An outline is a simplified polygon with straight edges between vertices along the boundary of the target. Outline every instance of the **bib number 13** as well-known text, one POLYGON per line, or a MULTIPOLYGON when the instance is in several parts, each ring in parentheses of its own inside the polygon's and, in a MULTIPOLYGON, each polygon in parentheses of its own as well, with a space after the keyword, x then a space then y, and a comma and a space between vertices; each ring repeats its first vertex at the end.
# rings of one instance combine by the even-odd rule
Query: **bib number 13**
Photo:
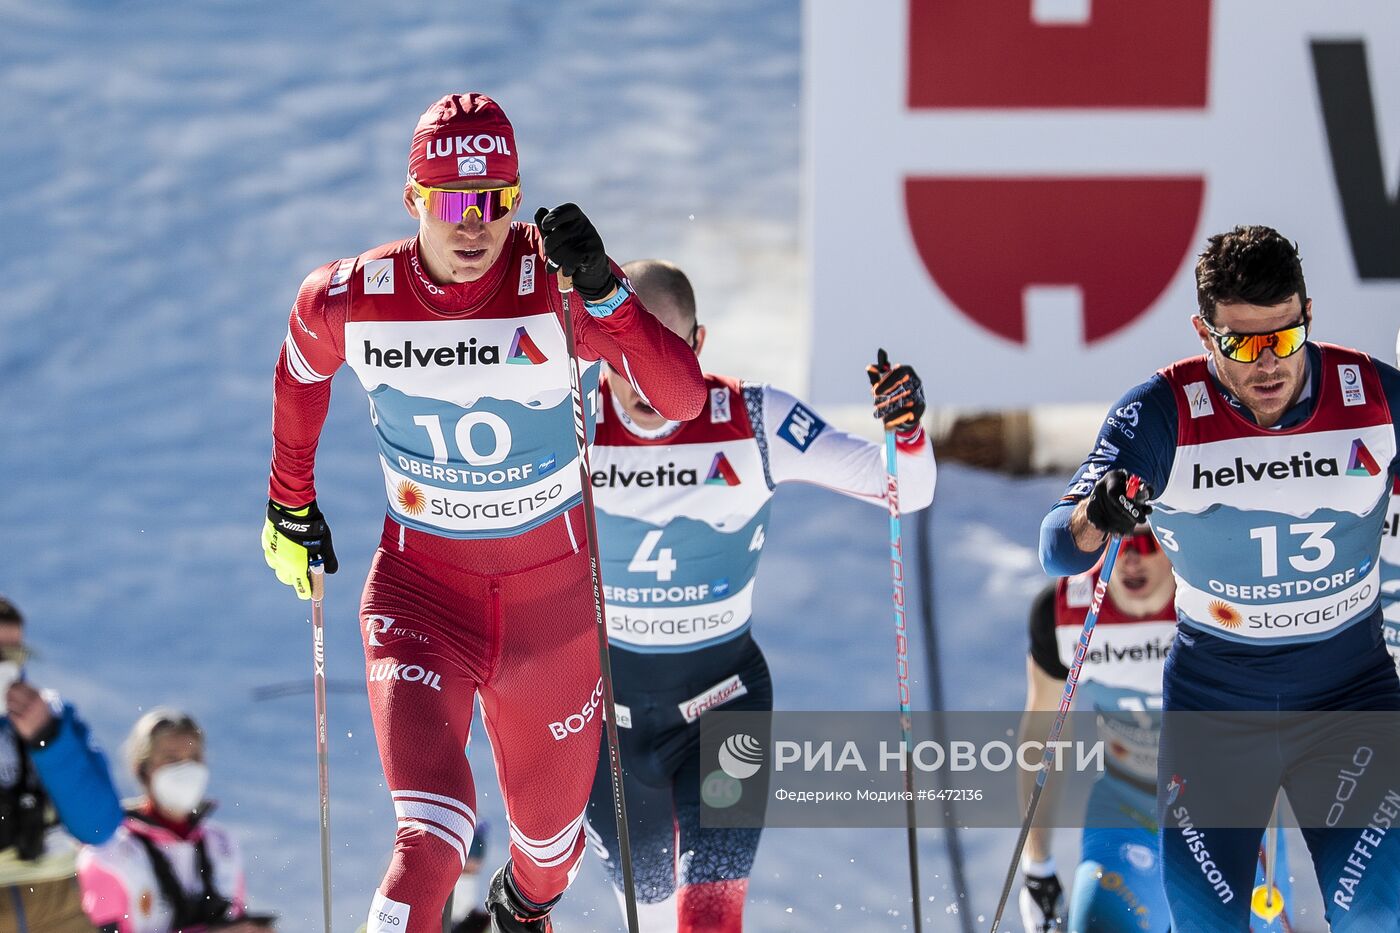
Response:
MULTIPOLYGON (((1296 544, 1296 552, 1289 555, 1287 559, 1290 566, 1299 572, 1308 573, 1319 571, 1330 565, 1335 556, 1335 545, 1326 537, 1336 524, 1332 522, 1315 523, 1295 523, 1288 526, 1288 532, 1291 536, 1304 538, 1296 544)), ((1250 530, 1250 538, 1260 542, 1261 556, 1261 575, 1265 578, 1276 577, 1279 572, 1279 556, 1278 528, 1274 526, 1262 526, 1250 530)))

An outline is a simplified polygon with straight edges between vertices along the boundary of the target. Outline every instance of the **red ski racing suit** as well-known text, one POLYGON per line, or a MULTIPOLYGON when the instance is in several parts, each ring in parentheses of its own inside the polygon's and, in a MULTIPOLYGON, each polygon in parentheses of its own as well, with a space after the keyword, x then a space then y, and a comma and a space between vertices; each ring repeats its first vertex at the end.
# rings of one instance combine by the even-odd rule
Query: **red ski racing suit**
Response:
MULTIPOLYGON (((366 584, 360 613, 370 702, 382 762, 398 820, 393 857, 370 911, 369 932, 418 933, 440 930, 443 905, 467 858, 475 825, 475 790, 466 755, 475 695, 480 697, 509 821, 512 872, 520 894, 541 905, 559 896, 576 874, 584 845, 582 826, 600 743, 601 688, 561 300, 532 225, 515 223, 500 257, 480 280, 462 285, 437 285, 423 271, 414 238, 320 267, 306 279, 296 300, 276 373, 271 499, 287 507, 300 507, 314 500, 313 462, 335 371, 347 361, 368 393, 389 507, 382 539, 366 584)), ((606 317, 592 317, 576 295, 572 307, 589 431, 596 408, 599 361, 604 359, 670 418, 689 419, 702 410, 706 390, 693 353, 630 296, 606 317)))

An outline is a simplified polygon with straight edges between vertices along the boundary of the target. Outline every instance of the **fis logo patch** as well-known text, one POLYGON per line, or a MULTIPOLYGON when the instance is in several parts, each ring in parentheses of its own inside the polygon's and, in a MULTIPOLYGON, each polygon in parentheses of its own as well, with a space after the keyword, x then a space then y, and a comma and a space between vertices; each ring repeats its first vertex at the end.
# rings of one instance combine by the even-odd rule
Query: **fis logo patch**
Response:
POLYGON ((1355 438, 1352 443, 1347 472, 1348 476, 1375 476, 1379 474, 1380 468, 1361 438, 1355 438))
POLYGON ((1091 572, 1077 575, 1068 579, 1066 586, 1066 595, 1067 605, 1074 608, 1085 607, 1091 605, 1096 576, 1091 572))
POLYGON ((825 423, 812 412, 800 404, 796 404, 778 429, 777 434, 801 452, 805 452, 825 427, 825 423))
POLYGON ((524 327, 520 326, 516 330, 512 340, 506 362, 510 364, 525 365, 539 365, 547 362, 547 357, 541 352, 524 327))
POLYGON ((739 485, 741 481, 737 474, 722 451, 715 454, 705 481, 706 485, 725 485, 731 487, 739 485))
POLYGON ((367 261, 363 268, 364 294, 394 294, 393 258, 367 261))
POLYGON ((485 156, 463 156, 458 158, 458 171, 459 177, 474 176, 483 176, 487 174, 487 162, 485 156))
POLYGON ((523 295, 532 294, 535 289, 535 255, 525 255, 521 261, 517 295, 523 295))
POLYGON ((1206 382, 1199 381, 1188 384, 1184 389, 1192 419, 1212 415, 1214 410, 1206 382))

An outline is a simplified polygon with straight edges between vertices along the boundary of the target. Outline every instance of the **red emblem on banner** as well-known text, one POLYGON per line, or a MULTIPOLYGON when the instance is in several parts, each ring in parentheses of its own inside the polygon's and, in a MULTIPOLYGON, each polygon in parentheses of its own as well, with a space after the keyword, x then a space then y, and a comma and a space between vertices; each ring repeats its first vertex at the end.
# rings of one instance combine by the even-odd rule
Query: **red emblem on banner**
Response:
MULTIPOLYGON (((961 313, 992 333, 1025 344, 1025 288, 1040 285, 1077 286, 1083 295, 1084 339, 1089 345, 1117 332, 1144 314, 1164 291, 1190 251, 1203 205, 1203 177, 1119 177, 1063 176, 1063 169, 1038 177, 920 177, 905 179, 905 201, 913 240, 928 273, 961 313)), ((909 109, 1118 108, 1205 108, 1209 74, 1210 0, 1187 0, 1167 5, 1093 0, 1084 24, 1036 23, 1027 0, 911 0, 909 7, 909 109)))

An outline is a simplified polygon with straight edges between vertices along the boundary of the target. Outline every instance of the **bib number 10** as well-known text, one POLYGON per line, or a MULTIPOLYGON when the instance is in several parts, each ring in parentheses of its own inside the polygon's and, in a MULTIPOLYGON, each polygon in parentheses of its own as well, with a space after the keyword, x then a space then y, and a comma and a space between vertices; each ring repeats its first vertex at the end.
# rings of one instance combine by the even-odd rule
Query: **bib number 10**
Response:
MULTIPOLYGON (((458 420, 454 432, 454 441, 463 461, 472 466, 490 466, 505 460, 511 450, 512 440, 511 430, 507 422, 499 416, 489 412, 469 412, 458 420), (477 427, 483 427, 491 436, 490 449, 479 449, 474 441, 473 429, 477 427)), ((449 448, 439 415, 420 415, 413 418, 415 424, 426 430, 432 447, 434 464, 446 464, 449 459, 449 448)))
MULTIPOLYGON (((1335 556, 1335 545, 1326 537, 1336 524, 1332 522, 1315 523, 1295 523, 1288 526, 1289 536, 1303 538, 1291 549, 1297 552, 1286 557, 1290 566, 1300 573, 1309 573, 1322 570, 1330 565, 1335 556)), ((1261 575, 1265 578, 1276 577, 1279 572, 1279 529, 1274 526, 1262 526, 1250 530, 1250 538, 1260 542, 1261 558, 1261 575)))

